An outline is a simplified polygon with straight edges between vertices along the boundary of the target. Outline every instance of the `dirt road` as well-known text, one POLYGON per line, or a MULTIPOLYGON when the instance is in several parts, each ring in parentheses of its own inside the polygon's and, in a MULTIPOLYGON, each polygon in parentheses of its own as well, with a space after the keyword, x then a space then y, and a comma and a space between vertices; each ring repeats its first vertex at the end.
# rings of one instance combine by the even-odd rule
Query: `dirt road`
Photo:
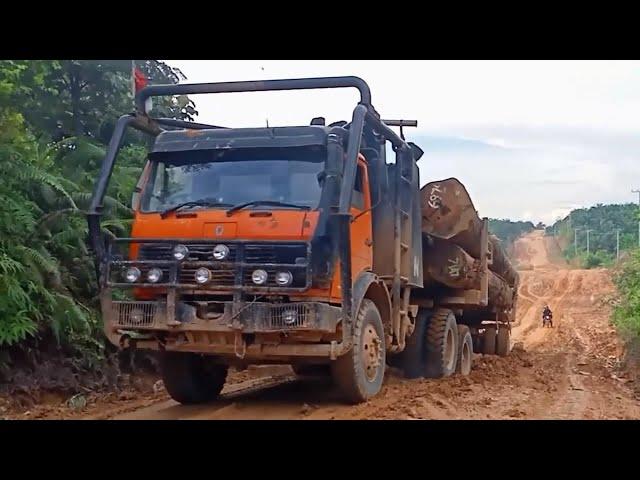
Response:
POLYGON ((405 380, 391 372, 380 395, 366 404, 352 406, 342 405, 327 382, 295 379, 286 368, 256 369, 240 378, 236 373, 219 402, 203 406, 181 406, 162 395, 97 413, 93 418, 140 419, 509 419, 640 419, 640 403, 630 380, 616 375, 621 346, 608 320, 610 309, 606 301, 613 289, 607 270, 571 270, 563 262, 557 246, 540 232, 534 232, 515 244, 516 256, 521 268, 521 283, 517 320, 513 330, 512 353, 506 358, 477 355, 474 360, 474 369, 469 377, 457 376, 441 380, 405 380), (542 328, 540 318, 542 307, 546 302, 554 312, 554 329, 542 328))

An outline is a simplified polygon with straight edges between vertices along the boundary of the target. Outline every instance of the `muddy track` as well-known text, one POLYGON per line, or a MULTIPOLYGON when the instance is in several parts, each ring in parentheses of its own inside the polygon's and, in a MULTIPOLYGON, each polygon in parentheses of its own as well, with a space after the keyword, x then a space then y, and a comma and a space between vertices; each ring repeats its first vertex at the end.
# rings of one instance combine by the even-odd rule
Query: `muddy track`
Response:
POLYGON ((508 358, 475 355, 473 372, 467 377, 456 376, 440 380, 404 380, 394 371, 389 372, 381 393, 374 399, 364 404, 353 406, 343 404, 327 380, 297 379, 286 367, 264 367, 231 374, 220 400, 208 405, 183 406, 171 401, 163 391, 149 398, 127 400, 104 407, 97 406, 84 414, 83 418, 112 419, 508 419, 592 419, 640 418, 640 399, 634 389, 639 387, 616 369, 622 349, 613 327, 609 324, 610 308, 604 299, 614 290, 608 273, 605 269, 589 270, 570 269, 562 260, 557 246, 540 232, 534 232, 516 242, 514 250, 522 269, 517 319, 513 329, 512 352, 508 358), (540 315, 545 302, 554 310, 554 328, 542 328, 540 315))

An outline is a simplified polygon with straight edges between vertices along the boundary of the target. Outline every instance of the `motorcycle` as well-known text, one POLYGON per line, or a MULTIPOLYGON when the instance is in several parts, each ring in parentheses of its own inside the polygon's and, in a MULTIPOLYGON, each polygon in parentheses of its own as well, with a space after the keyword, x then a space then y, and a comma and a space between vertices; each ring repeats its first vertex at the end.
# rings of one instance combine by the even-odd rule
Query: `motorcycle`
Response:
POLYGON ((543 315, 543 328, 546 327, 553 328, 552 315, 548 314, 544 314, 546 315, 543 315))

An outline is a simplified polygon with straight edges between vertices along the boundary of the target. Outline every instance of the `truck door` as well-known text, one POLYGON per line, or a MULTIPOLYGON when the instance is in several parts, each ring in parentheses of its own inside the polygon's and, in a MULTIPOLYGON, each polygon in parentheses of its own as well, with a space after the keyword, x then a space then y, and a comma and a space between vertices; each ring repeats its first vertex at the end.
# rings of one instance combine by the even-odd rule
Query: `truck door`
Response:
POLYGON ((354 188, 352 196, 351 212, 353 219, 351 226, 352 274, 354 281, 362 270, 371 270, 372 266, 372 226, 371 201, 367 165, 363 158, 359 158, 354 188))

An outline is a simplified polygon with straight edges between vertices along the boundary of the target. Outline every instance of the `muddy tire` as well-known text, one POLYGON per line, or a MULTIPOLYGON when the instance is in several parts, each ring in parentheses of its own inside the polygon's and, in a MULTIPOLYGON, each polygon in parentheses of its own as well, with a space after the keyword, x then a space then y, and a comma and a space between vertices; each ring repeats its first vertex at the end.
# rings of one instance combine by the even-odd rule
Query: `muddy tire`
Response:
POLYGON ((425 376, 428 378, 438 378, 447 377, 455 373, 458 356, 458 333, 455 316, 451 310, 441 309, 435 311, 431 316, 427 330, 425 346, 426 352, 426 361, 425 376))
POLYGON ((485 330, 482 340, 482 353, 486 355, 496 355, 496 328, 493 326, 488 326, 485 330))
POLYGON ((381 316, 375 304, 370 299, 363 299, 362 303, 353 323, 353 346, 349 351, 332 362, 331 371, 333 380, 345 399, 351 403, 361 403, 376 395, 382 387, 386 363, 385 340, 384 331, 381 316))
POLYGON ((161 369, 164 385, 171 398, 182 404, 196 404, 209 402, 215 400, 219 395, 224 385, 228 370, 227 366, 213 363, 211 358, 200 354, 185 352, 164 352, 161 357, 161 369))
POLYGON ((498 330, 496 338, 496 354, 503 357, 508 356, 510 351, 510 332, 508 327, 503 327, 498 330))
POLYGON ((469 328, 465 325, 458 325, 458 358, 456 368, 456 373, 467 376, 471 372, 473 356, 473 343, 471 334, 469 328))
POLYGON ((427 359, 426 356, 426 338, 429 322, 431 312, 428 310, 420 309, 415 320, 415 329, 411 336, 407 337, 407 342, 404 350, 398 355, 399 359, 398 365, 403 371, 405 378, 413 379, 425 376, 427 359))
POLYGON ((307 377, 311 376, 316 377, 322 377, 331 375, 331 369, 330 365, 291 365, 292 369, 297 376, 307 377))

